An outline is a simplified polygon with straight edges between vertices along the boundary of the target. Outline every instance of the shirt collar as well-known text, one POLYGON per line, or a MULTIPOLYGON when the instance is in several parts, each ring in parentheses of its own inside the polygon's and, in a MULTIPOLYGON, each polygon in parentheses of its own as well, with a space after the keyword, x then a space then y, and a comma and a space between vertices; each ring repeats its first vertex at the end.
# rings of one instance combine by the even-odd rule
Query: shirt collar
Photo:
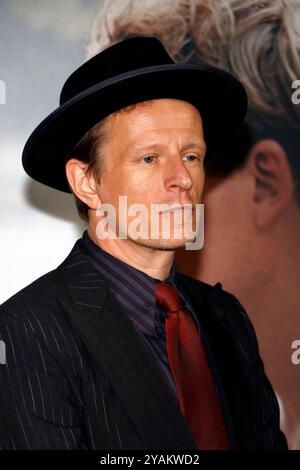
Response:
MULTIPOLYGON (((160 327, 163 318, 161 312, 156 303, 155 285, 162 281, 151 276, 124 262, 96 245, 89 235, 87 230, 85 230, 80 241, 82 249, 92 262, 105 278, 109 286, 113 291, 120 302, 127 311, 130 310, 125 298, 126 295, 131 295, 134 299, 134 303, 136 310, 136 314, 146 316, 147 325, 143 326, 142 322, 132 313, 132 319, 138 323, 139 329, 143 330, 143 333, 156 336, 160 327), (125 288, 119 284, 122 282, 121 275, 126 283, 126 294, 122 291, 125 288), (117 280, 115 275, 109 274, 118 271, 121 280, 117 280)), ((177 271, 175 261, 173 261, 169 275, 163 282, 171 283, 176 288, 176 277, 177 271)))

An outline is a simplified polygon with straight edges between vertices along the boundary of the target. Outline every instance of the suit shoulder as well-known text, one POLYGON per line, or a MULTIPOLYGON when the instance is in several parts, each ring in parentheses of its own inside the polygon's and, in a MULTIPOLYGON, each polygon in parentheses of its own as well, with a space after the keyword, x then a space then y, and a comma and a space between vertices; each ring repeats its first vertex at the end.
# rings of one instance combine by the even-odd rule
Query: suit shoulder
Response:
POLYGON ((42 275, 4 301, 0 306, 0 314, 11 314, 16 317, 19 313, 33 310, 37 310, 41 307, 49 306, 57 297, 62 290, 57 273, 57 268, 42 275))
POLYGON ((236 307, 233 309, 249 320, 249 318, 244 308, 240 302, 234 294, 224 289, 221 282, 216 282, 216 284, 210 284, 190 276, 178 272, 177 275, 180 280, 185 284, 191 287, 192 289, 200 291, 213 297, 217 301, 221 302, 226 307, 236 307))
POLYGON ((38 278, 5 301, 0 307, 0 340, 7 344, 14 344, 23 345, 27 352, 33 356, 39 355, 40 347, 60 364, 69 369, 73 365, 78 358, 78 353, 81 358, 81 341, 77 333, 72 326, 69 319, 61 305, 60 300, 66 291, 66 287, 61 283, 61 278, 56 268, 38 278))
POLYGON ((256 334, 252 323, 243 305, 234 294, 224 289, 220 281, 213 285, 186 275, 181 273, 178 273, 179 278, 183 283, 188 285, 192 288, 194 292, 198 291, 200 296, 202 293, 203 300, 207 302, 213 308, 221 312, 223 317, 226 321, 230 331, 240 337, 243 336, 244 340, 248 339, 248 344, 250 344, 258 351, 258 346, 256 334))
POLYGON ((177 277, 183 282, 194 288, 200 289, 205 291, 208 293, 213 293, 217 287, 218 290, 221 286, 222 289, 222 286, 220 282, 218 282, 214 285, 205 282, 180 272, 177 272, 177 277))

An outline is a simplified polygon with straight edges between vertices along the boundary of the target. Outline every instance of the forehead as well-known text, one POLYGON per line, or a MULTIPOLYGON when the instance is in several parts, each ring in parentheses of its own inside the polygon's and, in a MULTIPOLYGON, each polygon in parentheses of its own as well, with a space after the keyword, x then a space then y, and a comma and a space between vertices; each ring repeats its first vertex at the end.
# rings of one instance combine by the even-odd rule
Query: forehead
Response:
POLYGON ((140 103, 121 110, 109 116, 113 129, 120 131, 122 129, 128 133, 141 133, 153 130, 184 129, 190 131, 202 132, 202 120, 198 109, 190 103, 185 101, 174 99, 156 99, 140 103))

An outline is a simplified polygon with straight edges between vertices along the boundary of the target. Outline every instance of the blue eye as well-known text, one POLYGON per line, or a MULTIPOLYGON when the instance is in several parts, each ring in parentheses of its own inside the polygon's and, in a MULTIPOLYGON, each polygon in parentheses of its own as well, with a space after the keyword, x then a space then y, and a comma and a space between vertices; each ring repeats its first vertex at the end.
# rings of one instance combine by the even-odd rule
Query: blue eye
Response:
MULTIPOLYGON (((142 159, 142 161, 146 159, 152 159, 157 157, 153 156, 144 156, 146 157, 142 157, 141 161, 142 159)), ((151 163, 153 162, 149 162, 149 160, 145 163, 151 163)))
POLYGON ((195 155, 186 155, 186 157, 192 157, 193 159, 194 160, 188 160, 191 161, 195 161, 195 159, 198 160, 199 160, 199 157, 195 155))

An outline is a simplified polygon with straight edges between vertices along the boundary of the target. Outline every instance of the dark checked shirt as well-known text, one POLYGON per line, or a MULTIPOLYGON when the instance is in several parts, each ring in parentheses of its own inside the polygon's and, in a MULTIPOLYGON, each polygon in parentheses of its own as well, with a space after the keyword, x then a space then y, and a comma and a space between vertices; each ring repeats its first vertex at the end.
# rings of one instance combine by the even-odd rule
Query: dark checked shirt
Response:
MULTIPOLYGON (((122 261, 111 254, 105 251, 93 242, 85 229, 79 243, 82 250, 97 270, 103 275, 109 287, 113 292, 126 313, 143 337, 155 356, 170 387, 174 394, 174 398, 178 401, 177 391, 170 367, 167 354, 165 328, 165 312, 157 305, 155 291, 155 284, 162 281, 154 278, 122 261)), ((177 272, 174 260, 169 275, 164 281, 175 287, 183 303, 185 309, 193 318, 201 336, 206 351, 207 357, 216 385, 217 390, 220 397, 225 419, 228 429, 231 446, 234 447, 234 437, 231 420, 217 368, 212 356, 207 339, 200 327, 199 321, 188 300, 187 296, 178 285, 176 277, 177 272)))

